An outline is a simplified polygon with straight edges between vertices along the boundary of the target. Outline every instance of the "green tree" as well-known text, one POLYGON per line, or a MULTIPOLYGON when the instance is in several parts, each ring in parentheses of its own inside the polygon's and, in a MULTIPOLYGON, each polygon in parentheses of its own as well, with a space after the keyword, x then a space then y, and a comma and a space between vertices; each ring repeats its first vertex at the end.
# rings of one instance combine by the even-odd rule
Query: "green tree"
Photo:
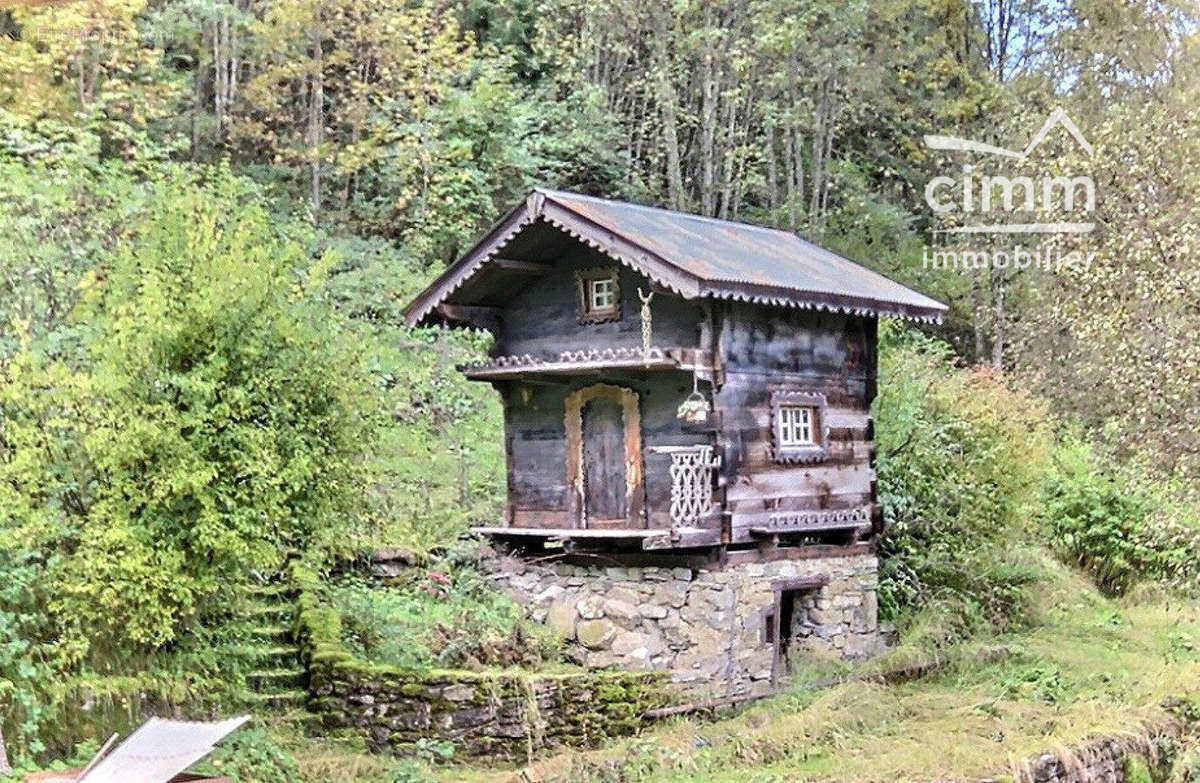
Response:
POLYGON ((333 257, 313 257, 306 227, 277 220, 264 208, 260 191, 222 170, 195 172, 172 166, 137 205, 113 246, 69 285, 83 291, 66 320, 77 325, 77 351, 57 356, 32 337, 28 323, 17 325, 17 347, 0 360, 0 566, 6 577, 0 621, 0 681, 16 682, 27 729, 44 718, 32 693, 54 681, 54 672, 126 672, 225 614, 231 594, 258 572, 278 570, 289 553, 345 550, 364 520, 379 402, 368 393, 372 379, 325 294, 325 271, 333 257))

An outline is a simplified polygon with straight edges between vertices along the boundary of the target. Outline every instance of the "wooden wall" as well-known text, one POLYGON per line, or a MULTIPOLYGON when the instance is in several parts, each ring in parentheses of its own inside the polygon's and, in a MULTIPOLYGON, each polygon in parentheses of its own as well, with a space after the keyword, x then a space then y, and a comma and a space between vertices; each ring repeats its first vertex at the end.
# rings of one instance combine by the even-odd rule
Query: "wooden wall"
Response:
POLYGON ((571 506, 566 472, 565 397, 574 390, 600 382, 631 388, 638 394, 642 423, 641 427, 645 493, 649 527, 664 528, 670 527, 669 508, 670 493, 669 456, 651 453, 654 447, 714 443, 712 435, 685 433, 676 417, 676 408, 691 391, 691 374, 679 370, 597 375, 552 385, 523 381, 510 381, 497 384, 504 399, 506 451, 508 463, 508 494, 511 524, 524 527, 573 526, 575 522, 568 513, 571 506))
MULTIPOLYGON (((614 347, 637 348, 642 345, 638 286, 650 290, 646 279, 587 246, 580 245, 559 258, 545 260, 554 263, 555 271, 532 281, 508 301, 502 313, 503 326, 492 353, 499 355, 533 355, 554 356, 565 350, 614 347), (597 323, 579 323, 578 316, 576 270, 592 267, 619 267, 620 319, 597 323)), ((656 293, 652 302, 653 344, 659 347, 696 347, 702 312, 699 305, 661 291, 656 293)))
POLYGON ((715 403, 722 416, 727 510, 730 515, 731 541, 750 541, 749 526, 762 523, 772 511, 854 508, 874 503, 873 430, 869 409, 876 389, 876 319, 780 308, 767 308, 732 302, 722 308, 718 336, 725 375, 715 403), (814 464, 784 464, 774 461, 772 448, 771 393, 779 389, 824 394, 827 402, 822 425, 827 429, 827 458, 814 464))
MULTIPOLYGON (((624 371, 593 372, 576 378, 530 376, 529 380, 503 381, 496 384, 504 400, 510 524, 526 527, 574 527, 566 472, 567 450, 564 419, 564 398, 573 391, 596 383, 605 383, 633 389, 638 394, 641 419, 644 486, 649 527, 669 527, 670 457, 652 453, 653 447, 714 443, 712 436, 684 434, 676 418, 676 408, 691 391, 691 374, 681 371, 624 371)), ((613 347, 638 348, 642 346, 639 289, 650 290, 648 280, 586 246, 578 246, 552 261, 556 271, 534 280, 505 304, 501 327, 492 354, 555 357, 561 352, 613 347), (576 270, 597 267, 619 269, 620 318, 600 323, 579 323, 576 270)), ((660 290, 652 300, 652 343, 658 347, 699 347, 700 325, 704 313, 699 305, 660 290)))
MULTIPOLYGON (((727 515, 726 540, 733 543, 753 541, 748 528, 763 525, 773 512, 850 509, 874 505, 873 428, 869 412, 876 381, 876 319, 733 302, 711 302, 711 310, 720 358, 715 406, 719 413, 720 434, 686 433, 676 417, 676 408, 693 389, 690 372, 629 370, 597 372, 578 377, 547 376, 495 382, 505 403, 509 493, 508 524, 524 527, 572 527, 578 524, 568 486, 564 398, 573 391, 598 382, 631 388, 638 394, 642 423, 643 472, 648 525, 657 528, 669 527, 670 457, 652 453, 654 447, 721 442, 723 496, 727 515), (773 457, 770 395, 778 389, 823 394, 826 400, 822 426, 826 433, 826 459, 810 464, 778 463, 773 457)), ((531 354, 549 359, 564 351, 611 347, 638 348, 642 344, 637 287, 649 288, 647 280, 622 266, 619 270, 621 312, 617 321, 580 323, 576 270, 617 264, 588 247, 578 246, 551 260, 556 270, 532 281, 506 301, 493 355, 531 354)), ((699 347, 711 335, 701 328, 706 308, 659 290, 653 301, 653 344, 660 347, 699 347)))

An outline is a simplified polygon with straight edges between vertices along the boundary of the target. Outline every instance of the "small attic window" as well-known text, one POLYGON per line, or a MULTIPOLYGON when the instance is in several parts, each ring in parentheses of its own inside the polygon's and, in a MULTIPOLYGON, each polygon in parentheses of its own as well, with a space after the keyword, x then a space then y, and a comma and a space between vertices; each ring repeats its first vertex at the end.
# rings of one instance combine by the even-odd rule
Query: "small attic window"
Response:
POLYGON ((612 268, 584 269, 578 273, 579 289, 580 321, 585 322, 596 322, 614 320, 619 318, 620 299, 617 270, 612 268))
POLYGON ((825 446, 825 395, 793 390, 778 390, 771 395, 772 435, 774 458, 776 462, 822 462, 827 456, 825 446))

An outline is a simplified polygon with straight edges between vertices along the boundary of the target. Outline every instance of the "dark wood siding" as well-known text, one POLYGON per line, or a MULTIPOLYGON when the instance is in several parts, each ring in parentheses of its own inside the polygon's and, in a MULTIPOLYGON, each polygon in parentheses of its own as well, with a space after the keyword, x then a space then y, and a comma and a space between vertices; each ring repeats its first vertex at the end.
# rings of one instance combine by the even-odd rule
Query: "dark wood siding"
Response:
MULTIPOLYGON (((590 248, 580 246, 559 258, 545 260, 554 264, 554 271, 530 281, 528 285, 513 295, 502 310, 502 327, 493 351, 494 355, 517 355, 554 356, 563 351, 612 347, 637 348, 642 344, 638 286, 649 291, 649 284, 645 278, 590 248), (594 267, 619 268, 620 318, 598 323, 579 323, 576 271, 594 267)), ((696 347, 702 313, 699 306, 663 291, 656 293, 652 302, 653 344, 660 347, 696 347)))
POLYGON ((670 526, 669 508, 671 480, 669 475, 670 457, 652 452, 655 447, 714 443, 712 436, 685 432, 676 416, 676 409, 691 390, 691 375, 680 370, 573 379, 560 385, 546 385, 536 382, 514 381, 498 385, 505 397, 510 522, 522 527, 573 526, 566 470, 566 429, 564 421, 564 401, 569 392, 600 382, 631 388, 638 395, 641 425, 644 482, 649 527, 665 528, 670 526))
POLYGON ((719 337, 725 380, 716 398, 723 424, 727 511, 731 513, 731 534, 734 541, 750 540, 748 528, 772 512, 859 507, 872 504, 874 482, 872 429, 869 409, 875 390, 876 323, 875 319, 732 303, 723 308, 719 337), (773 450, 771 396, 775 390, 792 390, 824 395, 826 403, 821 424, 825 434, 826 458, 811 464, 776 463, 773 450))

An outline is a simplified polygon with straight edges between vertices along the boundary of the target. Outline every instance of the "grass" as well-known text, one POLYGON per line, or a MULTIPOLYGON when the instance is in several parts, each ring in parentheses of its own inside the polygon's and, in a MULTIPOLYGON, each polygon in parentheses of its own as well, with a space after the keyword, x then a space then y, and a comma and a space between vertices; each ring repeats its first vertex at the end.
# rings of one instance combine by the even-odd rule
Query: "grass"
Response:
POLYGON ((1200 697, 1200 605, 1146 591, 1117 601, 1102 597, 1082 576, 1047 563, 1052 577, 1039 593, 1038 624, 1031 630, 950 650, 950 665, 942 674, 899 686, 857 681, 818 691, 807 687, 812 681, 853 674, 866 674, 924 660, 929 654, 918 646, 902 646, 860 668, 832 661, 819 661, 793 691, 722 719, 678 719, 590 752, 565 751, 522 767, 441 761, 446 746, 432 742, 421 758, 400 760, 368 752, 363 739, 348 733, 314 739, 287 725, 267 727, 272 742, 295 758, 301 780, 352 780, 370 783, 424 783, 428 781, 551 783, 649 782, 908 781, 1012 775, 1023 760, 1046 751, 1065 754, 1089 736, 1100 734, 1137 738, 1166 715, 1160 703, 1168 697, 1200 697), (1011 652, 1001 659, 980 654, 999 643, 1011 652))
POLYGON ((523 666, 534 670, 559 660, 560 641, 548 627, 525 620, 522 608, 506 594, 496 589, 485 577, 470 567, 446 564, 414 572, 385 586, 358 577, 346 576, 331 589, 331 602, 341 616, 342 643, 358 658, 371 663, 409 668, 456 667, 478 668, 523 666))
MULTIPOLYGON (((866 781, 927 780, 946 775, 977 777, 1011 773, 1022 760, 1039 753, 1069 748, 1096 733, 1135 736, 1166 715, 1159 704, 1166 698, 1200 694, 1200 606, 1161 595, 1133 596, 1117 602, 1102 597, 1085 579, 1048 564, 1052 577, 1039 593, 1039 622, 1033 630, 999 639, 1013 651, 1000 662, 982 665, 963 663, 934 678, 895 687, 856 681, 818 692, 800 689, 719 721, 680 720, 588 753, 565 752, 517 770, 461 766, 440 770, 441 779, 457 781, 760 781, 866 781)), ((901 649, 894 656, 913 655, 901 649)))

